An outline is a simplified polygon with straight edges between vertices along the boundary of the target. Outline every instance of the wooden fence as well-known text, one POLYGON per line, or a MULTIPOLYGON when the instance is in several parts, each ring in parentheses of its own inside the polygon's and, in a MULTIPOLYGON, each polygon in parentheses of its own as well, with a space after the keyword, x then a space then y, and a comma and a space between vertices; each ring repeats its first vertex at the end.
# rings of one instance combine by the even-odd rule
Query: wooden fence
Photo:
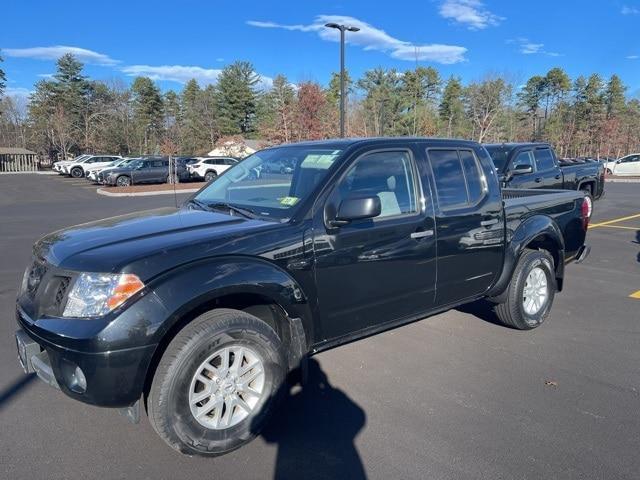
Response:
POLYGON ((41 164, 38 157, 35 153, 0 153, 0 172, 28 172, 41 170, 45 165, 41 164))

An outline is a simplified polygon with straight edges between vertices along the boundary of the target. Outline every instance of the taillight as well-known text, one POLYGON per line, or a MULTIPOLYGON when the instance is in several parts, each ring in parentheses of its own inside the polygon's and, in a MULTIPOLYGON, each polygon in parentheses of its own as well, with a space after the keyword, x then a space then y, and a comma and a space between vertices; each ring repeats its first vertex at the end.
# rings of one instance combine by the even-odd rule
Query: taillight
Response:
POLYGON ((586 230, 588 227, 589 222, 592 212, 592 201, 590 196, 584 196, 581 207, 581 215, 583 224, 583 228, 586 230))

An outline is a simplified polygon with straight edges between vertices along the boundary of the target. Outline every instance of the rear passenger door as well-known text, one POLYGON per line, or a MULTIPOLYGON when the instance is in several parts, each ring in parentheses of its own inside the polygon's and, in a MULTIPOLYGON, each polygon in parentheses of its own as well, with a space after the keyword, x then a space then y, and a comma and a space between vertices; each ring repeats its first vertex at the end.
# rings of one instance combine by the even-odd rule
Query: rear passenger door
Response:
POLYGON ((563 181, 561 172, 554 155, 552 151, 549 147, 536 147, 533 151, 536 167, 536 175, 534 181, 538 184, 535 188, 558 189, 563 189, 563 181))
POLYGON ((436 305, 441 306, 452 304, 481 294, 489 288, 500 271, 503 263, 504 233, 504 224, 501 195, 491 160, 483 149, 476 151, 464 148, 428 148, 427 153, 430 169, 430 180, 436 193, 437 276, 436 293, 436 305), (481 160, 478 155, 484 156, 481 160))

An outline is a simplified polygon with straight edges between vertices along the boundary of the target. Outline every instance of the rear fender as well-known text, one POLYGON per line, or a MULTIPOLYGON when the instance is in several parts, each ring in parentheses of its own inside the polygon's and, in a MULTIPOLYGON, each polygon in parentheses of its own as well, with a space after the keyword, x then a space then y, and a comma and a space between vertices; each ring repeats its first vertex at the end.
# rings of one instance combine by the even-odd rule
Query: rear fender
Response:
POLYGON ((555 273, 558 289, 562 290, 562 281, 564 274, 564 253, 565 249, 563 235, 555 221, 550 217, 543 215, 535 215, 522 222, 513 234, 511 239, 507 241, 503 269, 499 279, 487 294, 488 298, 492 296, 494 301, 502 301, 502 297, 506 292, 520 257, 526 248, 542 248, 548 250, 554 259, 555 273))

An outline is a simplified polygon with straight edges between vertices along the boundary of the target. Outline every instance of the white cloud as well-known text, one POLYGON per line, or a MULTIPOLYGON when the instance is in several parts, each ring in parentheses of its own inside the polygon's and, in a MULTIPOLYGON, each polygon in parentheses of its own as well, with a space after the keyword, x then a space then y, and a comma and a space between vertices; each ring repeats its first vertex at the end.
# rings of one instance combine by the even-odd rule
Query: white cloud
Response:
POLYGON ((526 55, 541 54, 553 57, 557 57, 562 56, 559 52, 548 51, 544 49, 544 43, 536 43, 532 42, 528 39, 523 37, 519 37, 519 38, 508 40, 507 43, 514 44, 518 45, 519 52, 526 55))
POLYGON ((631 6, 624 5, 621 10, 621 14, 624 15, 636 15, 640 14, 640 8, 631 6))
POLYGON ((417 60, 430 61, 445 64, 451 64, 461 62, 465 60, 464 56, 467 51, 466 47, 438 44, 429 44, 419 45, 395 38, 384 31, 354 17, 337 15, 318 15, 312 24, 305 25, 297 24, 291 25, 281 24, 269 21, 255 21, 251 20, 246 23, 252 26, 263 28, 274 28, 292 31, 315 32, 324 40, 339 42, 339 31, 325 27, 325 23, 335 23, 348 25, 360 28, 360 32, 347 32, 346 43, 359 46, 367 50, 372 50, 384 52, 397 59, 413 61, 417 60))
POLYGON ((640 57, 640 55, 629 55, 625 57, 627 58, 625 59, 634 60, 639 59, 640 57))
POLYGON ((7 87, 5 90, 4 95, 7 97, 21 97, 25 98, 29 96, 32 92, 32 91, 27 88, 21 87, 7 87))
POLYGON ((449 19, 461 24, 466 25, 469 29, 476 30, 498 25, 504 18, 496 15, 485 8, 482 0, 446 0, 440 5, 439 12, 443 18, 449 19))
POLYGON ((99 65, 110 66, 120 63, 107 55, 90 50, 78 47, 66 46, 48 46, 50 47, 12 48, 7 48, 2 50, 7 57, 12 57, 29 58, 43 60, 56 60, 68 53, 70 53, 77 57, 82 62, 99 65))
MULTIPOLYGON (((168 81, 184 84, 193 78, 201 85, 215 84, 222 71, 221 69, 210 69, 197 66, 169 65, 156 66, 144 65, 123 66, 120 70, 129 76, 146 76, 153 80, 168 81)), ((272 83, 272 78, 258 74, 259 78, 258 88, 263 89, 267 89, 271 87, 272 83)))

